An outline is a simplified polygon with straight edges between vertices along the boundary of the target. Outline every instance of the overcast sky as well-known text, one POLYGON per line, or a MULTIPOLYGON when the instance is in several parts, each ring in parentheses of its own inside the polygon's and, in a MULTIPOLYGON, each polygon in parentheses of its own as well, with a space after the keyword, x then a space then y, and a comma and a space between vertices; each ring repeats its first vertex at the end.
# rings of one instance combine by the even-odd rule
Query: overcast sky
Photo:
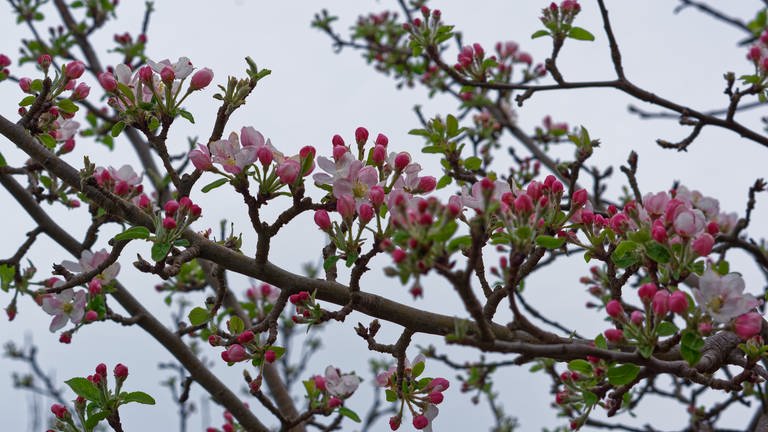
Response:
MULTIPOLYGON (((285 153, 294 154, 304 145, 314 145, 321 154, 329 154, 331 136, 338 132, 349 142, 357 125, 389 136, 391 149, 418 152, 422 141, 406 133, 419 124, 411 108, 419 103, 428 116, 451 113, 457 105, 445 97, 429 100, 421 89, 397 91, 392 80, 375 72, 353 51, 334 54, 329 39, 309 26, 313 14, 323 7, 340 16, 337 29, 343 33, 360 13, 397 8, 396 1, 250 2, 241 0, 159 2, 150 27, 148 55, 155 60, 188 56, 196 66, 214 69, 216 83, 223 83, 226 75, 243 75, 245 55, 274 72, 260 84, 244 108, 233 115, 226 132, 253 125, 285 153)), ((655 145, 657 137, 677 141, 690 132, 670 120, 644 121, 627 113, 627 104, 643 105, 612 90, 572 90, 537 94, 516 112, 523 130, 532 131, 548 113, 556 120, 584 126, 603 143, 590 162, 604 166, 623 163, 632 148, 640 153, 639 181, 643 193, 668 189, 674 180, 720 199, 722 210, 743 212, 748 187, 765 172, 766 148, 725 131, 707 127, 686 154, 662 150, 655 145)), ((723 72, 734 71, 738 75, 752 72, 745 49, 736 45, 743 33, 692 10, 672 15, 675 2, 658 0, 635 2, 608 2, 629 79, 657 94, 698 109, 725 107, 723 72)), ((70 345, 61 345, 47 329, 50 318, 25 297, 15 322, 0 322, 0 340, 22 341, 29 334, 40 347, 40 359, 44 370, 56 370, 59 381, 91 373, 95 364, 124 362, 132 371, 126 388, 147 391, 159 400, 156 407, 128 406, 121 413, 126 430, 176 430, 175 409, 166 390, 156 384, 168 375, 155 366, 171 357, 143 332, 103 323, 83 328, 70 345)), ((465 42, 481 42, 489 52, 496 41, 515 40, 539 62, 550 52, 549 39, 530 40, 530 35, 541 26, 537 17, 547 1, 453 1, 434 2, 443 12, 443 19, 463 31, 465 42)), ((530 302, 559 321, 593 337, 605 327, 600 315, 582 308, 587 298, 578 278, 589 271, 580 256, 533 275, 525 285, 530 302)), ((519 418, 524 431, 565 424, 554 416, 547 380, 528 374, 526 367, 503 373, 496 382, 507 412, 519 418)), ((586 1, 576 23, 598 36, 594 43, 567 41, 559 65, 567 80, 612 79, 613 72, 595 1, 586 1)), ((324 333, 328 350, 315 359, 308 373, 320 373, 329 363, 367 378, 359 393, 348 402, 350 407, 364 413, 370 396, 366 345, 353 334, 352 325, 367 318, 355 314, 343 325, 332 324, 324 333)), ((269 259, 297 272, 303 262, 317 261, 323 241, 307 214, 280 236, 269 259)), ((244 231, 245 249, 253 251, 253 239, 240 198, 222 188, 209 196, 195 193, 193 199, 202 201, 205 216, 196 228, 215 227, 225 218, 235 223, 236 231, 244 231)), ((10 371, 25 371, 23 365, 0 358, 0 414, 6 430, 27 431, 29 394, 10 389, 10 371)), ((467 416, 468 397, 454 386, 449 390, 434 430, 485 430, 492 422, 487 404, 478 409, 478 416, 467 416)), ((197 124, 177 123, 168 143, 174 153, 185 148, 187 136, 208 137, 216 115, 212 87, 188 99, 197 124)), ((156 281, 132 270, 131 258, 137 252, 147 254, 147 245, 133 244, 125 252, 120 279, 156 315, 170 324, 169 311, 153 288, 156 281)), ((94 35, 94 42, 106 65, 119 58, 109 53, 113 33, 138 33, 144 2, 123 0, 118 10, 120 19, 94 35)), ((0 204, 7 229, 0 256, 11 256, 33 225, 4 190, 0 192, 0 204)), ((136 160, 126 142, 120 141, 113 154, 102 146, 80 138, 76 151, 66 159, 78 168, 85 153, 99 165, 116 165, 136 160)), ((418 307, 449 314, 464 314, 445 283, 431 277, 418 307)), ((0 4, 0 51, 16 59, 18 39, 31 37, 24 26, 14 26, 7 2, 0 4)), ((661 418, 654 414, 660 405, 650 402, 637 410, 639 421, 650 421, 662 428, 682 428, 686 423, 685 407, 674 407, 661 418)), ((411 304, 406 288, 373 270, 363 289, 411 304)), ((72 258, 45 238, 29 254, 42 275, 47 275, 52 263, 72 258)), ((0 83, 0 114, 13 119, 22 94, 15 83, 0 83)), ((87 210, 65 211, 55 206, 54 214, 76 237, 82 238, 87 210)), ((731 268, 744 273, 749 292, 760 293, 764 282, 747 259, 734 259, 731 268)), ((741 18, 751 17, 762 2, 729 2, 709 2, 741 18)), ((766 236, 765 205, 760 201, 750 233, 756 237, 766 236)), ((10 143, 0 140, 0 150, 11 164, 20 164, 25 158, 9 150, 10 143)), ((240 365, 226 371, 234 388, 242 386, 240 365)), ((419 155, 419 162, 439 176, 437 159, 419 155)), ((738 115, 759 130, 760 110, 738 115)), ((205 348, 205 355, 215 360, 215 372, 227 370, 215 350, 205 348)), ((427 375, 454 374, 428 363, 427 375)), ((472 351, 449 350, 460 359, 477 358, 472 351)), ((244 291, 249 282, 233 277, 232 289, 244 291)), ((205 430, 198 415, 190 421, 190 431, 205 430)), ((212 427, 221 424, 219 408, 211 407, 212 427)), ((610 192, 619 193, 624 179, 615 175, 610 192)), ((383 337, 395 337, 399 328, 385 325, 383 337)), ((745 419, 734 413, 732 427, 742 427, 745 419)), ((441 343, 440 339, 419 337, 418 344, 441 343)), ((100 248, 115 230, 105 229, 100 248)), ((192 397, 199 404, 203 394, 196 390, 192 397)), ((0 295, 3 308, 11 298, 0 295)), ((23 76, 14 64, 12 73, 23 76)), ((496 169, 506 171, 502 160, 496 169)))

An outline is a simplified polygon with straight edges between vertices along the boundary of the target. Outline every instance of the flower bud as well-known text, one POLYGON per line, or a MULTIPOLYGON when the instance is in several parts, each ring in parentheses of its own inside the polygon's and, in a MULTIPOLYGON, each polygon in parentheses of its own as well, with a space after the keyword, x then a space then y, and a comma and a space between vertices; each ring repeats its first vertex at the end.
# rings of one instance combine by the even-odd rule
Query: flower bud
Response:
POLYGON ((170 66, 166 66, 161 70, 160 74, 161 80, 167 85, 172 83, 175 79, 176 78, 174 70, 170 66))
POLYGON ((676 291, 670 295, 668 301, 669 310, 674 313, 681 315, 686 313, 689 305, 688 300, 685 294, 681 291, 676 291))
POLYGON ((396 155, 394 162, 396 172, 397 171, 401 171, 405 169, 410 163, 411 159, 410 155, 406 152, 401 152, 396 155))
POLYGON ((369 135, 369 133, 367 129, 363 127, 358 127, 355 131, 355 135, 356 143, 359 145, 363 145, 367 142, 369 135))
POLYGON ((745 340, 759 334, 761 330, 763 320, 761 315, 755 311, 738 316, 734 322, 734 332, 740 337, 745 340))
POLYGON ((615 319, 619 319, 623 317, 625 313, 620 301, 613 299, 608 302, 606 306, 606 312, 610 317, 615 319))
POLYGON ((330 220, 329 213, 325 210, 321 209, 314 212, 314 220, 316 224, 321 230, 325 231, 329 231, 332 225, 330 220))
POLYGON ((120 363, 118 363, 115 367, 113 373, 114 371, 114 375, 117 380, 124 380, 127 378, 128 374, 128 368, 124 365, 120 363))
POLYGON ((65 65, 66 73, 66 77, 71 80, 80 78, 83 74, 85 70, 85 65, 80 61, 76 60, 70 62, 65 65))
POLYGON ((208 68, 202 68, 193 74, 190 83, 190 90, 198 90, 202 89, 206 87, 210 84, 212 80, 214 75, 212 70, 208 68))

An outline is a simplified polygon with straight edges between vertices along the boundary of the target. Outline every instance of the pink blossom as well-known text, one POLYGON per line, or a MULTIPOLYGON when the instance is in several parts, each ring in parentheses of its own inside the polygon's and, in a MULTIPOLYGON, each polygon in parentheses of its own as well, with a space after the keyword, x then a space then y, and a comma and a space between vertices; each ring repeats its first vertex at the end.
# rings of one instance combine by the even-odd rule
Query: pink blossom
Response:
POLYGON ((77 325, 83 318, 85 313, 86 297, 86 292, 82 290, 76 292, 72 289, 66 289, 60 293, 45 295, 42 301, 42 309, 47 313, 54 316, 49 328, 50 332, 55 332, 65 326, 68 320, 77 325))
POLYGON ((667 204, 670 199, 669 195, 665 192, 661 192, 654 194, 646 194, 643 198, 643 206, 650 215, 656 217, 661 216, 665 211, 667 204))
POLYGON ((714 243, 714 238, 708 233, 701 233, 692 243, 692 249, 700 256, 705 256, 709 255, 712 250, 714 243))
MULTIPOLYGON (((78 262, 74 262, 66 260, 60 264, 68 271, 76 273, 83 273, 92 271, 99 267, 102 263, 106 261, 109 256, 109 252, 102 248, 99 252, 93 253, 87 250, 83 251, 78 262)), ((115 262, 102 271, 103 272, 96 276, 105 284, 113 280, 119 272, 120 268, 120 264, 115 262)))
POLYGON ((228 347, 226 351, 222 352, 221 356, 223 360, 229 363, 234 363, 246 360, 250 358, 250 356, 242 345, 238 344, 233 344, 228 347))
POLYGON ((612 329, 608 329, 604 331, 604 335, 605 337, 609 342, 616 343, 620 342, 624 337, 623 331, 619 329, 613 328, 612 329))
POLYGON ((85 83, 82 82, 77 85, 73 91, 72 96, 71 95, 72 100, 82 100, 88 97, 90 91, 90 87, 85 83))
POLYGON ((232 132, 227 139, 219 140, 209 144, 209 149, 212 155, 212 161, 221 165, 224 170, 232 174, 239 174, 245 168, 257 160, 256 156, 257 148, 253 146, 245 146, 241 148, 237 134, 232 132))
POLYGON ((709 268, 699 279, 698 288, 693 290, 693 294, 700 308, 711 316, 715 322, 726 323, 737 316, 747 313, 759 305, 759 301, 752 294, 744 294, 745 282, 738 273, 730 273, 724 276, 720 276, 709 268))
POLYGON ((325 383, 328 393, 341 398, 345 398, 352 394, 358 387, 362 380, 353 373, 347 374, 341 374, 339 370, 332 366, 328 366, 325 371, 325 383))
POLYGON ((750 313, 743 314, 736 318, 734 322, 734 332, 740 337, 745 340, 759 334, 761 330, 763 321, 762 316, 756 312, 748 312, 750 313))
MULTIPOLYGON (((485 210, 487 203, 484 197, 483 188, 483 181, 479 182, 475 182, 472 186, 471 191, 465 186, 462 188, 461 197, 463 205, 481 212, 485 210)), ((509 184, 500 180, 494 181, 496 182, 490 181, 486 183, 490 186, 491 194, 491 200, 497 200, 506 192, 511 192, 509 184)))
POLYGON ((676 213, 674 221, 674 227, 677 234, 683 237, 691 237, 700 232, 705 228, 705 219, 703 213, 698 210, 693 210, 685 209, 676 213))
POLYGON ((189 58, 185 57, 180 57, 175 63, 171 63, 168 59, 161 60, 160 62, 155 62, 151 60, 147 60, 147 63, 155 73, 161 74, 165 67, 169 67, 174 74, 176 79, 182 80, 191 74, 194 68, 189 58))
POLYGON ((74 137, 76 134, 80 125, 79 123, 70 119, 67 119, 60 122, 58 126, 56 138, 57 142, 64 142, 74 137))
POLYGON ((351 219, 355 214, 355 205, 354 198, 350 194, 346 194, 337 198, 336 206, 336 210, 340 213, 343 218, 347 220, 351 219))

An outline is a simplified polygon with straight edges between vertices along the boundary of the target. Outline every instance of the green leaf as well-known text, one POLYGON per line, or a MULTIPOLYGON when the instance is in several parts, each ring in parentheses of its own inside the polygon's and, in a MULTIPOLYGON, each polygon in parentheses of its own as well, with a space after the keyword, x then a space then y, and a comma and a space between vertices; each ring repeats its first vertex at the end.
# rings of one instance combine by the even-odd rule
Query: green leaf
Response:
POLYGON ((179 111, 179 115, 193 124, 195 123, 193 115, 189 112, 183 109, 179 111))
POLYGON ((645 358, 650 358, 653 352, 654 347, 649 345, 643 345, 639 347, 638 346, 638 350, 641 355, 645 358))
POLYGON ((615 385, 623 385, 631 383, 637 376, 640 370, 640 367, 634 364, 627 364, 610 367, 607 372, 607 376, 610 384, 615 385))
POLYGON ((654 261, 658 263, 664 264, 669 262, 671 258, 671 255, 667 248, 655 241, 651 241, 645 245, 646 254, 654 261))
POLYGON ((73 392, 89 401, 98 402, 100 401, 100 392, 96 385, 87 379, 82 377, 76 377, 64 382, 72 389, 73 392))
POLYGON ((162 260, 166 257, 172 246, 170 243, 164 242, 158 242, 154 243, 151 249, 151 256, 154 261, 158 262, 162 260))
POLYGON ((134 402, 142 404, 150 405, 154 405, 156 403, 153 397, 146 393, 139 391, 133 391, 135 392, 122 393, 120 398, 123 403, 129 403, 134 402))
POLYGON ((57 104, 60 110, 66 113, 73 113, 77 112, 79 108, 69 99, 62 99, 57 104))
POLYGON ((462 248, 471 246, 472 242, 472 236, 466 235, 464 236, 457 237, 453 239, 448 243, 447 248, 449 252, 454 252, 462 248))
POLYGON ((444 242, 450 239, 453 234, 457 231, 458 225, 456 221, 450 220, 440 227, 438 231, 430 235, 429 238, 435 241, 440 242, 444 242))
POLYGON ((675 324, 671 322, 667 321, 663 321, 657 325, 656 330, 657 335, 663 337, 670 336, 674 334, 679 330, 675 324))
POLYGON ((593 369, 592 365, 588 361, 581 359, 573 359, 568 364, 568 370, 579 372, 583 374, 587 375, 592 373, 593 369))
POLYGON ((15 266, 6 264, 2 264, 0 267, 0 289, 5 292, 8 292, 12 283, 14 279, 15 273, 15 266))
POLYGON ((565 243, 566 239, 565 237, 558 238, 556 237, 545 235, 538 235, 535 241, 538 246, 544 247, 548 249, 557 249, 561 247, 565 243))
POLYGON ((1 152, 0 154, 0 167, 4 167, 8 165, 7 164, 6 160, 2 154, 1 152))
POLYGON ((326 258, 323 265, 325 271, 331 268, 340 258, 341 257, 337 255, 333 255, 326 258))
POLYGON ((425 368, 425 362, 422 361, 413 366, 412 371, 412 378, 416 378, 422 374, 425 368))
POLYGON ((100 421, 106 419, 110 413, 107 411, 100 411, 90 415, 86 421, 85 426, 87 430, 92 430, 100 421))
POLYGON ((229 321, 228 324, 228 328, 231 333, 235 334, 239 334, 243 332, 245 328, 244 322, 238 317, 236 316, 232 316, 229 321))
POLYGON ((156 118, 158 117, 151 117, 149 122, 148 129, 151 131, 153 131, 160 127, 160 121, 156 118))
POLYGON ((190 323, 194 326, 201 325, 208 321, 209 317, 209 311, 202 307, 195 307, 189 312, 188 316, 190 323))
POLYGON ((450 114, 447 117, 446 123, 447 129, 447 133, 448 137, 453 137, 457 136, 459 132, 458 121, 455 116, 454 116, 450 114))
POLYGON ((43 83, 41 79, 36 79, 32 81, 30 85, 30 89, 35 92, 41 92, 43 89, 43 83))
POLYGON ((227 178, 220 178, 208 184, 201 189, 203 193, 206 193, 227 183, 230 180, 227 178))
MULTIPOLYGON (((438 181, 436 187, 438 190, 443 188, 447 186, 453 181, 452 177, 448 175, 443 175, 438 181)), ((1 159, 2 155, 0 155, 1 159)))
POLYGON ((354 421, 358 423, 362 422, 361 421, 360 417, 353 411, 343 406, 339 408, 339 414, 349 418, 354 421))
POLYGON ((48 134, 44 133, 42 134, 38 134, 37 137, 38 139, 46 148, 51 149, 55 148, 56 144, 56 140, 51 136, 48 134))
POLYGON ((628 240, 623 240, 615 249, 611 256, 612 261, 618 266, 622 268, 626 268, 640 261, 636 253, 638 247, 638 243, 628 240))
POLYGON ((25 97, 19 102, 19 106, 28 106, 33 104, 37 98, 37 96, 31 95, 25 97))
POLYGON ((473 156, 469 157, 464 160, 464 165, 466 169, 474 171, 480 169, 481 165, 482 165, 482 161, 479 157, 473 156))
POLYGON ((278 346, 270 346, 266 349, 273 351, 275 354, 277 359, 281 358, 285 353, 286 352, 286 348, 278 346))
POLYGON ((602 333, 601 333, 595 338, 594 343, 597 348, 606 349, 608 348, 606 339, 602 333))
POLYGON ((567 36, 572 39, 588 41, 594 41, 595 37, 588 31, 582 28, 578 27, 572 27, 569 31, 567 36))
POLYGON ((396 392, 392 390, 388 389, 385 390, 386 400, 388 402, 394 402, 398 400, 398 398, 396 392))
POLYGON ((418 136, 429 137, 430 135, 430 133, 424 129, 413 129, 408 132, 409 135, 414 135, 418 136))
POLYGON ((599 399, 596 394, 590 391, 584 391, 582 394, 583 399, 586 405, 591 406, 592 406, 598 403, 599 399))
POLYGON ((116 137, 120 135, 126 125, 123 121, 118 121, 120 122, 115 123, 111 129, 111 135, 112 137, 116 137))
POLYGON ((123 240, 142 239, 146 239, 149 237, 150 233, 149 229, 143 226, 134 226, 121 233, 117 234, 113 239, 119 241, 123 240))
POLYGON ((681 355, 691 366, 697 363, 701 357, 701 350, 704 346, 704 340, 695 332, 691 330, 684 330, 681 335, 680 350, 681 355))
POLYGON ((545 36, 549 36, 550 34, 550 32, 546 30, 542 29, 535 32, 531 35, 531 39, 534 39, 545 36))

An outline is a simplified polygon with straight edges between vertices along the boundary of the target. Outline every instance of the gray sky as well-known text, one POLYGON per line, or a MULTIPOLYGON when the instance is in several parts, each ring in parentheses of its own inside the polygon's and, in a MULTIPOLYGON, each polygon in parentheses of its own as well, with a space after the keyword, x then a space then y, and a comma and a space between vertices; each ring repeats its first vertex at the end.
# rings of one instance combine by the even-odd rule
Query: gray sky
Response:
MULTIPOLYGON (((438 160, 419 154, 420 140, 406 132, 419 125, 411 107, 422 104, 427 115, 452 113, 457 104, 443 97, 428 101, 422 89, 397 91, 392 80, 371 70, 355 51, 334 55, 328 38, 308 26, 314 13, 324 6, 341 17, 337 30, 344 32, 360 13, 396 8, 396 2, 257 2, 221 0, 217 1, 158 2, 149 33, 149 56, 156 60, 189 56, 195 66, 213 68, 217 84, 231 74, 242 75, 245 55, 273 71, 231 120, 227 132, 252 124, 285 153, 294 154, 304 145, 314 145, 322 155, 329 153, 331 136, 338 132, 349 142, 357 125, 389 135, 391 149, 410 150, 433 175, 438 175, 438 160)), ((545 114, 571 125, 585 125, 602 143, 591 164, 622 164, 632 148, 640 154, 639 181, 643 193, 668 189, 674 179, 719 199, 723 210, 743 212, 748 187, 764 173, 765 149, 728 132, 708 127, 686 154, 658 149, 654 139, 680 140, 690 132, 671 121, 642 121, 626 113, 629 98, 611 90, 572 90, 537 94, 517 111, 522 128, 531 132, 545 114)), ((656 0, 640 2, 609 2, 614 28, 622 49, 628 78, 650 91, 700 110, 725 106, 723 73, 730 70, 739 75, 752 72, 744 48, 735 46, 742 33, 691 10, 673 16, 673 2, 656 0)), ((56 370, 60 380, 90 374, 97 363, 125 363, 131 370, 127 388, 147 391, 159 400, 156 407, 127 406, 122 415, 127 430, 176 430, 176 417, 167 390, 155 384, 167 375, 155 365, 171 357, 142 332, 109 324, 90 325, 77 334, 71 346, 61 345, 47 329, 50 317, 25 298, 15 322, 0 321, 0 340, 22 341, 29 334, 40 347, 40 359, 45 370, 56 370)), ((455 23, 467 42, 481 42, 489 52, 496 41, 515 40, 539 62, 550 50, 548 39, 529 40, 539 27, 539 10, 549 2, 537 1, 498 2, 435 1, 447 22, 455 23)), ((577 278, 589 270, 579 256, 533 275, 526 284, 530 302, 549 315, 589 336, 603 330, 602 316, 582 308, 587 298, 577 278)), ((525 431, 564 424, 554 418, 547 382, 521 368, 499 375, 496 383, 508 413, 518 417, 525 431)), ((613 73, 595 2, 586 1, 576 23, 598 36, 594 43, 567 41, 559 65, 568 80, 612 79, 613 73)), ((367 408, 370 380, 365 359, 369 354, 363 342, 353 335, 352 325, 367 318, 355 314, 343 325, 334 324, 325 333, 327 351, 317 357, 309 373, 320 373, 330 363, 368 379, 348 405, 362 414, 367 408)), ((273 249, 270 260, 298 272, 302 262, 317 260, 323 239, 307 215, 285 231, 273 249)), ((228 218, 244 233, 245 249, 253 250, 253 240, 240 199, 222 188, 209 196, 195 193, 193 199, 202 201, 205 216, 196 228, 217 227, 220 219, 228 218)), ((478 416, 465 415, 470 399, 454 386, 448 391, 435 430, 485 430, 492 420, 486 404, 478 408, 478 416)), ((0 358, 0 400, 0 412, 7 430, 27 430, 27 394, 10 389, 10 371, 24 371, 22 365, 0 358)), ((120 279, 159 317, 170 323, 169 312, 153 288, 155 281, 133 270, 130 257, 149 251, 147 245, 132 244, 123 257, 120 279)), ((188 106, 198 123, 189 126, 181 120, 169 140, 170 148, 184 149, 187 136, 209 136, 216 108, 210 88, 191 97, 188 106)), ((119 10, 120 20, 96 34, 94 42, 108 65, 118 58, 106 53, 114 33, 128 31, 135 35, 140 26, 143 1, 122 1, 119 10)), ((4 190, 0 192, 0 203, 8 229, 0 256, 10 256, 33 226, 4 190)), ((113 155, 97 144, 79 138, 77 150, 66 159, 79 168, 84 153, 99 165, 116 165, 136 160, 126 142, 120 141, 113 155)), ((414 304, 437 312, 463 314, 443 281, 431 277, 424 298, 414 304)), ((29 36, 25 26, 13 27, 5 2, 0 5, 5 24, 0 26, 0 52, 16 57, 18 38, 29 36)), ((365 290, 410 303, 406 288, 374 271, 366 278, 365 290)), ((676 407, 662 418, 651 414, 660 407, 651 400, 637 411, 640 420, 651 419, 661 428, 681 428, 685 423, 684 407, 676 407)), ((29 254, 43 276, 54 262, 72 258, 44 238, 29 254)), ((12 82, 0 83, 0 113, 14 119, 21 92, 12 82)), ((81 239, 87 210, 66 211, 56 207, 53 214, 81 239)), ((760 292, 763 283, 752 264, 744 258, 732 261, 731 269, 744 273, 750 293, 760 292)), ((713 6, 726 7, 733 16, 749 17, 762 3, 713 1, 713 6)), ((764 204, 759 201, 750 235, 765 237, 764 204)), ((240 365, 225 371, 234 387, 242 386, 240 365)), ((215 360, 215 372, 226 370, 217 350, 204 348, 205 355, 215 360)), ((0 151, 13 164, 24 160, 9 151, 9 143, 0 141, 0 151)), ((759 129, 759 110, 738 115, 759 129)), ((446 374, 456 384, 452 373, 428 363, 426 375, 446 374)), ((459 358, 477 358, 470 350, 449 350, 459 358)), ((233 278, 232 288, 245 291, 248 281, 233 278)), ((221 423, 219 408, 210 409, 214 427, 221 423)), ((624 179, 615 174, 611 192, 617 193, 624 179)), ((394 337, 398 329, 385 326, 383 337, 394 337)), ((418 344, 441 343, 439 339, 420 337, 418 344)), ((203 430, 196 415, 189 430, 203 430)), ((101 246, 115 232, 105 229, 101 246)), ((740 427, 744 419, 735 414, 733 426, 740 427)), ((4 308, 10 297, 0 296, 4 308)), ((208 175, 199 184, 214 180, 208 175)), ((199 390, 192 395, 199 402, 199 390)))

